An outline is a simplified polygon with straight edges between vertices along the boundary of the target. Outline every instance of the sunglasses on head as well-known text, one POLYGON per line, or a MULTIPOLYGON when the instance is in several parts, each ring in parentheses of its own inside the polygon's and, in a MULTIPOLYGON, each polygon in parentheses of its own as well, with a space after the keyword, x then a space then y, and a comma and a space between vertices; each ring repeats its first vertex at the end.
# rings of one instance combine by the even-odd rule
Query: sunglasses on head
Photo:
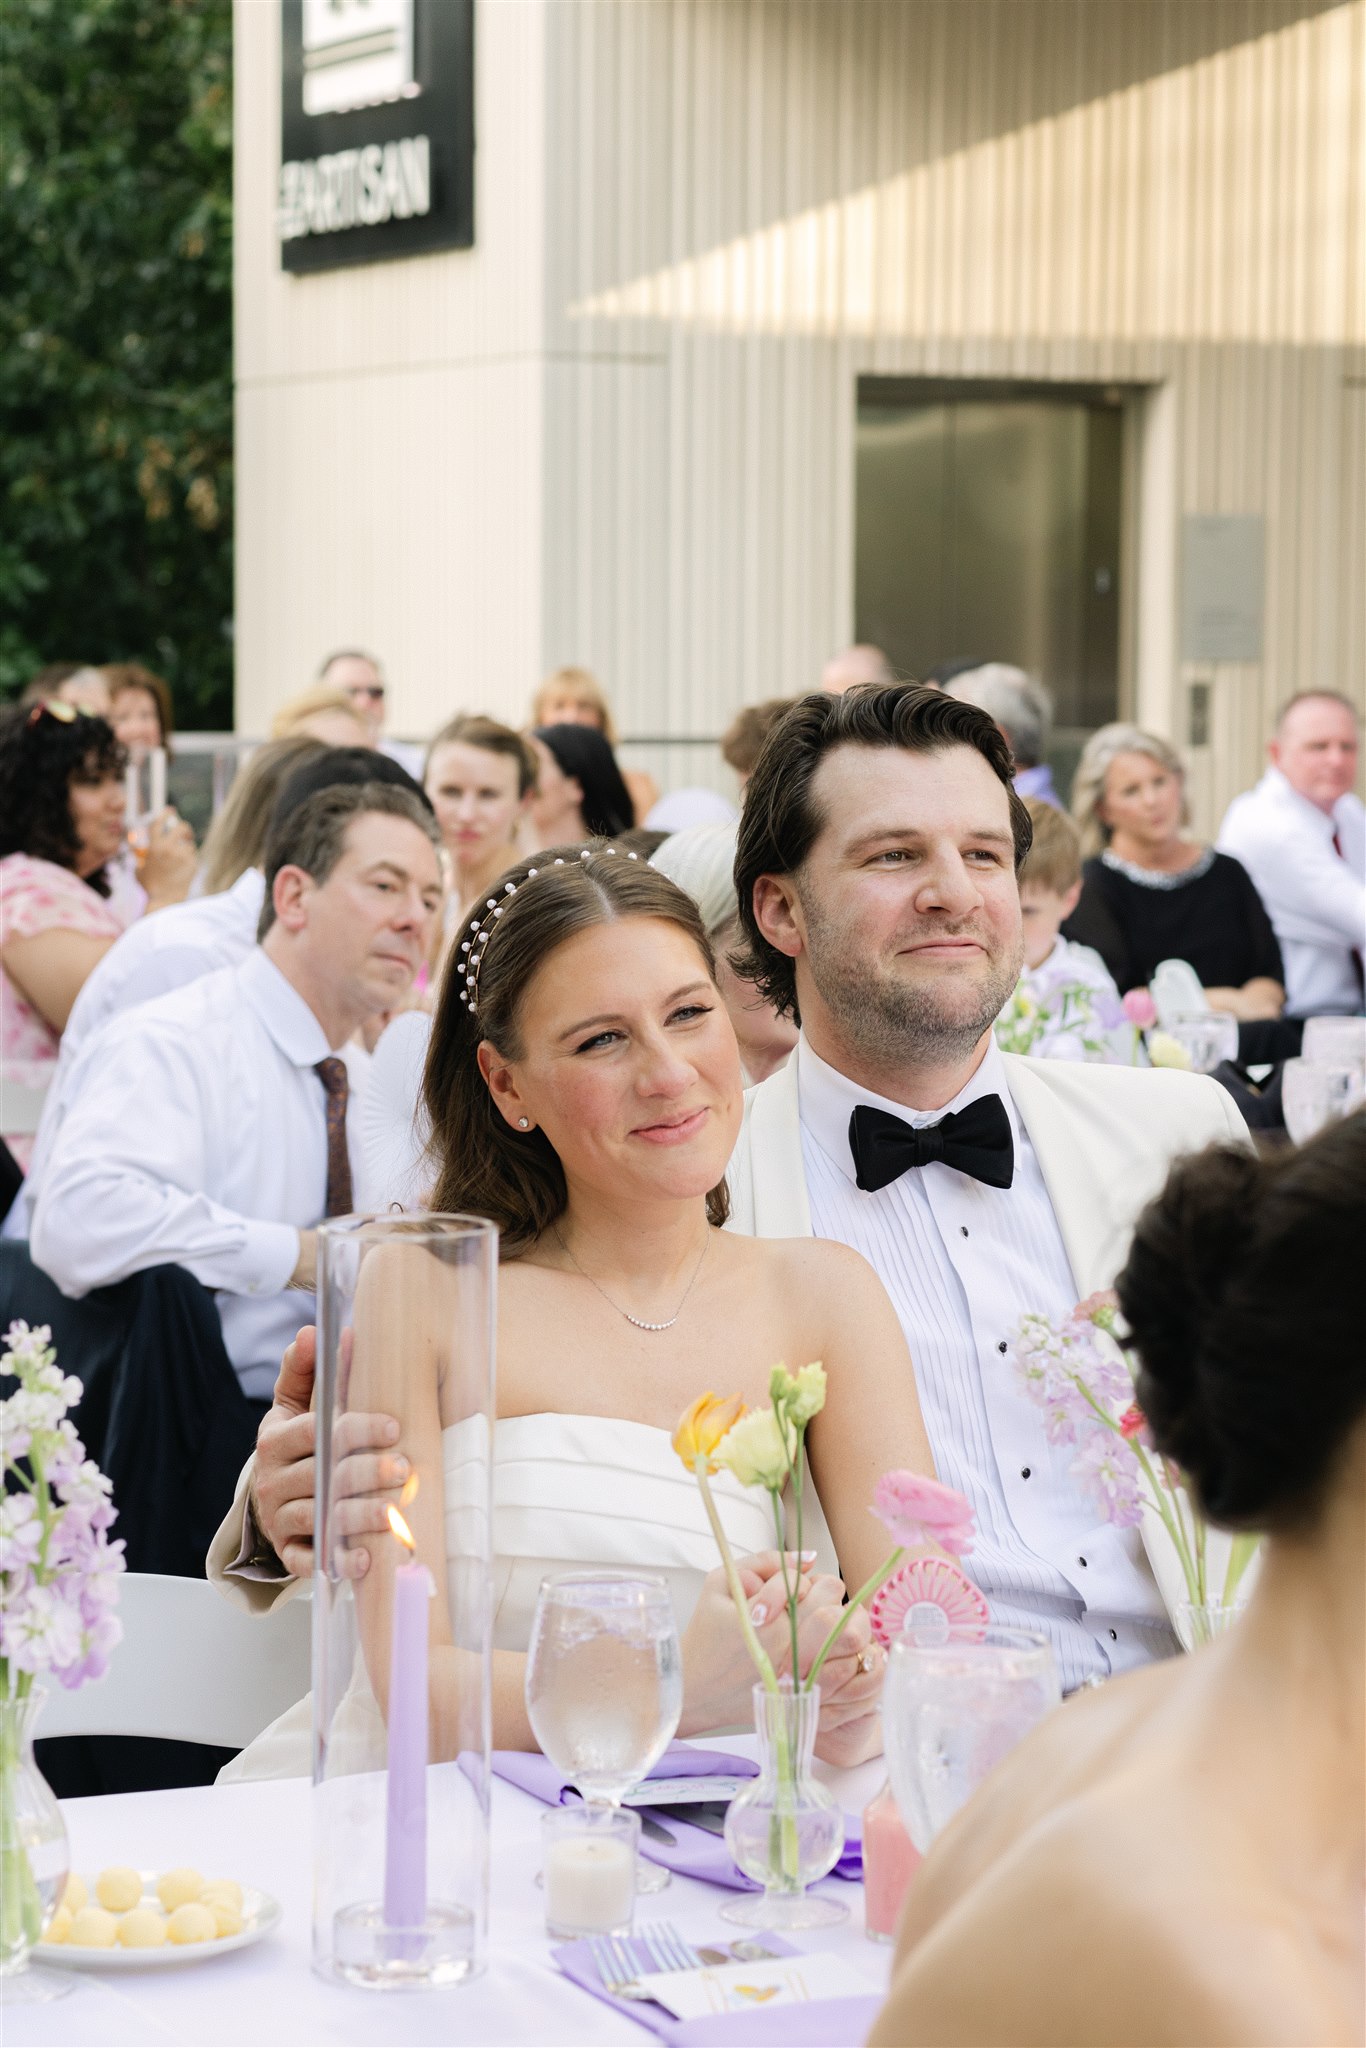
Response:
POLYGON ((77 708, 60 699, 43 700, 33 706, 26 722, 27 726, 32 727, 46 714, 61 724, 71 724, 84 715, 77 708))

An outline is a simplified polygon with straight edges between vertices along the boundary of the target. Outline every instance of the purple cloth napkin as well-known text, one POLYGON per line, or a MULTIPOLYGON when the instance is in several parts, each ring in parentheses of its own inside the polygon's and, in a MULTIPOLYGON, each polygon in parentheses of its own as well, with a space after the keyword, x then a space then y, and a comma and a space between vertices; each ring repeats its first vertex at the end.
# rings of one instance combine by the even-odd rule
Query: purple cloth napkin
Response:
MULTIPOLYGON (((777 2048, 858 2048, 866 2039, 883 1999, 877 1994, 855 1996, 679 2021, 659 2006, 612 1996, 603 1986, 587 1940, 558 1946, 552 1953, 559 1969, 574 1983, 675 2048, 762 2048, 771 2043, 777 2048)), ((638 1971, 647 1971, 654 1967, 647 1950, 632 1937, 624 1943, 638 1971)), ((774 1956, 799 1953, 793 1944, 770 1932, 761 1939, 774 1956)))
MULTIPOLYGON (((674 1814, 657 1814, 645 1807, 640 1810, 668 1831, 673 1841, 665 1843, 642 1834, 640 1849, 646 1857, 678 1874, 734 1889, 760 1889, 737 1869, 721 1836, 679 1820, 674 1814)), ((571 1781, 538 1751, 493 1751, 491 1761, 494 1773, 546 1803, 562 1803, 575 1796, 571 1781)), ((760 1767, 751 1759, 677 1742, 670 1745, 651 1772, 650 1777, 725 1775, 743 1777, 757 1777, 760 1767)), ((857 1817, 846 1816, 846 1846, 831 1875, 856 1882, 862 1878, 861 1823, 857 1817)))

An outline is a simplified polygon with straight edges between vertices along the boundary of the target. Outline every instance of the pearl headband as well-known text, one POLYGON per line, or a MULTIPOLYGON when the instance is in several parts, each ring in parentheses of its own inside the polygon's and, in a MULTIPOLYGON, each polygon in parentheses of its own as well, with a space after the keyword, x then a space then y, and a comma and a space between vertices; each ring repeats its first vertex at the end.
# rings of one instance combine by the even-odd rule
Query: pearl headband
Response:
MULTIPOLYGON (((460 974, 463 985, 459 992, 460 998, 473 1015, 477 1012, 478 981, 488 942, 497 920, 507 906, 505 902, 541 873, 551 871, 531 867, 521 883, 507 882, 503 889, 503 900, 488 898, 484 907, 472 921, 468 937, 462 941, 460 974)), ((618 849, 610 844, 601 849, 585 848, 578 854, 581 864, 603 855, 616 856, 618 849)), ((569 864, 562 857, 556 857, 553 868, 562 868, 569 864)), ((626 858, 631 861, 637 860, 637 853, 628 850, 626 858)))

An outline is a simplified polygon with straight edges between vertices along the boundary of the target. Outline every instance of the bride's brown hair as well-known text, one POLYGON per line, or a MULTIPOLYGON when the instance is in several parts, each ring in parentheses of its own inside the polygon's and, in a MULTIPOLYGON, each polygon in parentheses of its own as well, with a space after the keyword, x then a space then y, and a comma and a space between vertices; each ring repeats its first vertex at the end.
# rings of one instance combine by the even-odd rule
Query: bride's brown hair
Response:
MULTIPOLYGON (((675 924, 693 942, 714 980, 715 959, 695 902, 657 870, 600 839, 588 845, 549 849, 508 869, 465 925, 451 953, 435 1015, 423 1080, 423 1102, 432 1133, 428 1150, 436 1175, 431 1205, 436 1211, 474 1213, 492 1219, 500 1228, 500 1255, 510 1258, 527 1249, 563 1214, 568 1198, 559 1157, 542 1131, 519 1132, 499 1113, 476 1060, 480 1041, 487 1040, 505 1061, 522 1057, 519 1018, 524 996, 534 976, 565 941, 594 926, 645 916, 675 924), (465 977, 472 951, 479 961, 471 1008, 465 977)), ((707 1195, 708 1221, 720 1227, 730 1212, 725 1180, 707 1195)))

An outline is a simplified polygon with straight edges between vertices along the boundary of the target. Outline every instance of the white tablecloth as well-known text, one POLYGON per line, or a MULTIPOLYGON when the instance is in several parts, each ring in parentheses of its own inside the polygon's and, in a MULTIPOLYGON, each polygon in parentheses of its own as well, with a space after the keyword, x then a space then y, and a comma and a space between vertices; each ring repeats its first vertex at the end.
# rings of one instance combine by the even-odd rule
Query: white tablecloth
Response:
MULTIPOLYGON (((535 1874, 539 1867, 539 1801, 498 1780, 494 1780, 490 1964, 484 1975, 460 1987, 435 1993, 379 1994, 334 1985, 312 1972, 310 1786, 304 1781, 281 1781, 70 1801, 64 1804, 74 1869, 89 1873, 114 1862, 159 1870, 184 1865, 258 1885, 281 1900, 284 1918, 274 1934, 254 1946, 183 1968, 81 1976, 76 1991, 50 2005, 3 2004, 0 2029, 5 2048, 153 2048, 153 2044, 291 2044, 472 2044, 527 2044, 527 2048, 567 2044, 643 2043, 655 2038, 563 1978, 553 1964, 535 1874)), ((718 1919, 717 1906, 728 1893, 676 1876, 667 1891, 638 1900, 636 1924, 670 1919, 692 1940, 730 1939, 740 1932, 718 1919)), ((824 1888, 851 1904, 846 1926, 795 1937, 800 1948, 841 1952, 880 1990, 887 1980, 891 1950, 864 1938, 862 1887, 830 1880, 824 1888)), ((876 1791, 885 1770, 880 1763, 844 1773, 820 1770, 848 1811, 858 1811, 876 1791)), ((726 1746, 753 1752, 753 1743, 727 1739, 726 1746)))

